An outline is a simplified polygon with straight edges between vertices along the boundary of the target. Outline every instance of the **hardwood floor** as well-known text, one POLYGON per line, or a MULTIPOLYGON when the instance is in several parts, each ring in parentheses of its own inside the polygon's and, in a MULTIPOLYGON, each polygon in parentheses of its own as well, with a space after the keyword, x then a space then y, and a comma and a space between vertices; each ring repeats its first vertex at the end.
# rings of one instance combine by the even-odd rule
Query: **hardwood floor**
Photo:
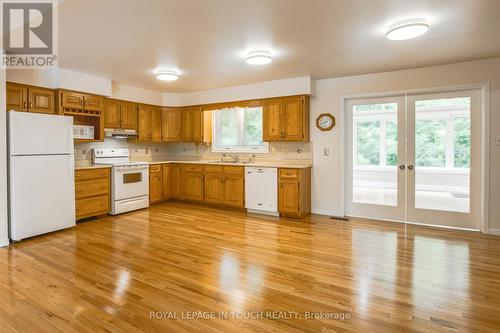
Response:
POLYGON ((500 332, 500 238, 467 232, 441 230, 391 223, 363 221, 339 221, 317 216, 310 217, 303 222, 245 215, 241 212, 175 202, 154 205, 150 209, 78 224, 76 228, 34 238, 0 249, 0 332, 209 332, 216 331, 239 332, 253 331, 268 332, 500 332), (304 319, 309 311, 322 318, 304 319), (189 319, 203 314, 207 319, 189 319))

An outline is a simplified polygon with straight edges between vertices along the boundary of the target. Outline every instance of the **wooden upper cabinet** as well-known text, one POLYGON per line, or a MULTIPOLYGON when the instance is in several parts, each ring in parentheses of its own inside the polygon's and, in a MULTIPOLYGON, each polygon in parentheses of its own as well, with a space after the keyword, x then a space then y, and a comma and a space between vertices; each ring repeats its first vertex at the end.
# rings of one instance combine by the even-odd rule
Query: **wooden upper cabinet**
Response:
POLYGON ((101 96, 85 94, 84 97, 84 108, 87 110, 91 110, 98 111, 103 109, 104 98, 101 96))
POLYGON ((192 141, 197 142, 202 142, 203 140, 203 128, 204 130, 203 123, 203 112, 202 107, 193 107, 192 110, 192 141))
POLYGON ((104 104, 104 127, 107 128, 120 128, 121 116, 120 105, 120 101, 108 99, 105 99, 104 104))
POLYGON ((45 88, 28 86, 8 82, 6 86, 6 104, 7 110, 26 111, 38 113, 52 114, 56 114, 55 99, 55 94, 54 90, 45 88))
POLYGON ((28 87, 24 86, 7 82, 6 87, 6 106, 7 110, 28 111, 28 87))
POLYGON ((60 93, 61 105, 63 108, 76 109, 83 109, 84 107, 85 94, 75 92, 67 91, 61 91, 60 93))
POLYGON ((263 133, 264 141, 273 141, 280 140, 284 130, 280 127, 282 123, 280 120, 281 114, 281 107, 282 105, 281 100, 272 100, 264 102, 263 113, 263 133))
POLYGON ((294 141, 299 141, 304 139, 304 126, 310 126, 304 123, 304 115, 303 98, 292 98, 290 99, 284 99, 282 102, 282 116, 284 139, 294 141))
POLYGON ((275 98, 264 101, 263 120, 263 133, 264 141, 309 141, 309 96, 294 96, 290 97, 275 98))
POLYGON ((189 107, 186 107, 182 108, 182 129, 181 133, 182 141, 192 141, 193 139, 192 126, 192 115, 193 113, 191 108, 189 107))
POLYGON ((54 90, 42 88, 35 87, 31 88, 31 86, 28 90, 28 108, 30 112, 49 114, 56 114, 57 112, 55 105, 55 94, 54 90))
POLYGON ((121 101, 120 103, 121 115, 121 120, 120 124, 121 128, 126 129, 137 129, 137 104, 135 103, 121 101))
POLYGON ((181 141, 181 135, 182 113, 182 108, 163 108, 162 127, 162 141, 181 141))
POLYGON ((201 106, 197 106, 193 107, 188 107, 182 108, 182 128, 181 135, 182 141, 189 142, 201 142, 204 140, 203 133, 204 128, 203 125, 203 110, 201 106))
POLYGON ((151 141, 154 142, 161 142, 162 140, 162 109, 159 107, 150 107, 151 117, 151 141))
POLYGON ((152 140, 152 113, 147 105, 138 105, 138 141, 143 142, 148 142, 152 140))

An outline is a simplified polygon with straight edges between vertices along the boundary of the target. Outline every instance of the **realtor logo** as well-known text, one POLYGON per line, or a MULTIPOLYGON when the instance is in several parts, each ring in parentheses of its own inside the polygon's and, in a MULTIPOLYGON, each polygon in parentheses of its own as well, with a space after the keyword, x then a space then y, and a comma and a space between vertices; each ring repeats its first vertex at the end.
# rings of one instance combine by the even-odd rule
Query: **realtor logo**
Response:
POLYGON ((32 2, 18 1, 2 1, 2 46, 3 50, 2 61, 2 66, 8 68, 53 68, 57 59, 56 50, 57 35, 56 37, 57 1, 47 1, 32 2))

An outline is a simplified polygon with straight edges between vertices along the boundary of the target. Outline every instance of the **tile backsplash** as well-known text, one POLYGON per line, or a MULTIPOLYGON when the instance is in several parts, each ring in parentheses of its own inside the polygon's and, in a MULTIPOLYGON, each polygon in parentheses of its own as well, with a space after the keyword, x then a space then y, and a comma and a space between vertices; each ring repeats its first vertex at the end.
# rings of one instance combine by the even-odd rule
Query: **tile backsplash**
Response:
MULTIPOLYGON (((198 143, 139 143, 129 142, 123 139, 110 138, 106 138, 104 142, 84 143, 79 143, 75 145, 76 152, 75 157, 77 164, 87 164, 91 162, 91 148, 129 148, 131 159, 149 161, 157 159, 182 160, 216 160, 221 158, 222 153, 212 152, 210 144, 198 143)), ((312 143, 292 142, 271 142, 269 149, 269 153, 263 154, 256 154, 254 159, 263 161, 282 160, 312 161, 312 143)), ((251 155, 244 153, 238 153, 241 159, 247 159, 251 155)))

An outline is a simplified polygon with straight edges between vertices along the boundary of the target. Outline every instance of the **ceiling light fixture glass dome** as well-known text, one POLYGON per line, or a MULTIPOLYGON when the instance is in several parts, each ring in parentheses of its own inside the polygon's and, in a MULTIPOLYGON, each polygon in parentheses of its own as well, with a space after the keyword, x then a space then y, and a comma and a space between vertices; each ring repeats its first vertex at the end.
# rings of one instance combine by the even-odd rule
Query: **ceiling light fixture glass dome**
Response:
POLYGON ((423 19, 410 19, 406 20, 400 21, 390 26, 386 34, 386 38, 390 40, 406 40, 415 38, 420 36, 424 34, 428 31, 430 27, 428 23, 423 19))
POLYGON ((179 78, 179 74, 178 73, 174 71, 170 71, 160 70, 155 73, 156 78, 163 81, 174 81, 178 79, 179 78))
POLYGON ((273 59, 270 52, 269 51, 261 50, 257 50, 259 51, 255 51, 248 53, 246 60, 247 63, 251 65, 263 65, 271 63, 273 59))

